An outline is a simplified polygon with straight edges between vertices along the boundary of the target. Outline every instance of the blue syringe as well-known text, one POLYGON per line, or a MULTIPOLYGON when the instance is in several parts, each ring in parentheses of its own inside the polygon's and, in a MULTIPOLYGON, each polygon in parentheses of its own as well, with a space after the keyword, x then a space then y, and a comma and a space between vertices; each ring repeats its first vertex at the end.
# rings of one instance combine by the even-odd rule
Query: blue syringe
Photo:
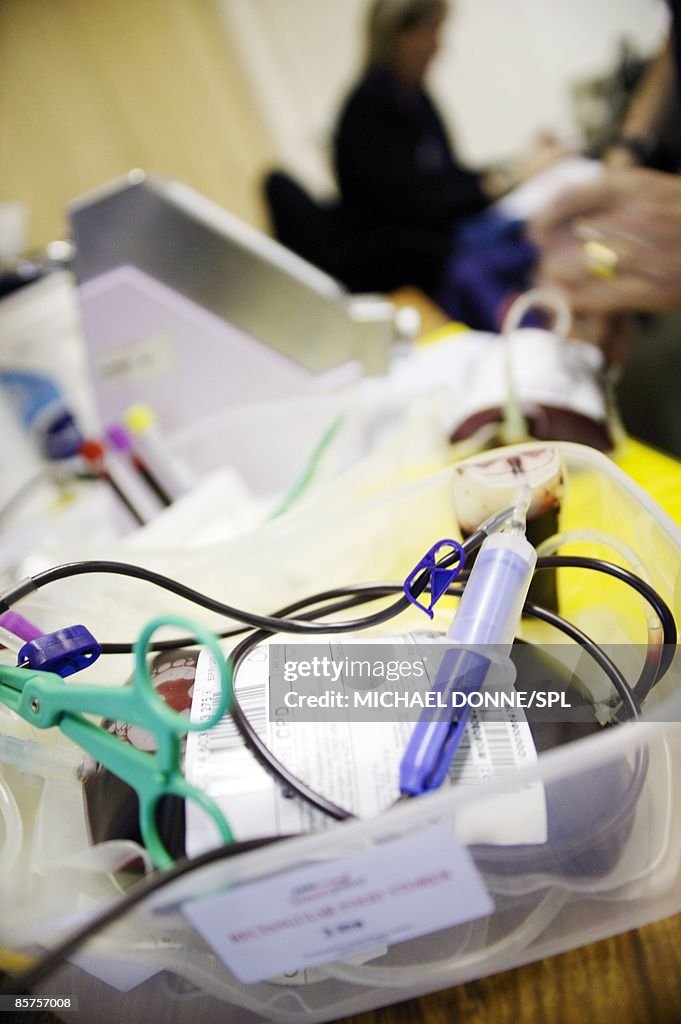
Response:
MULTIPOLYGON (((524 536, 524 517, 515 516, 510 531, 491 535, 482 544, 446 638, 452 646, 446 652, 438 670, 432 691, 442 694, 438 704, 449 707, 453 692, 468 694, 481 689, 492 661, 484 650, 493 645, 494 660, 509 656, 536 563, 536 551, 524 536)), ((467 701, 445 718, 436 718, 432 712, 424 714, 415 727, 400 764, 400 792, 412 796, 440 787, 463 736, 471 708, 467 701)))

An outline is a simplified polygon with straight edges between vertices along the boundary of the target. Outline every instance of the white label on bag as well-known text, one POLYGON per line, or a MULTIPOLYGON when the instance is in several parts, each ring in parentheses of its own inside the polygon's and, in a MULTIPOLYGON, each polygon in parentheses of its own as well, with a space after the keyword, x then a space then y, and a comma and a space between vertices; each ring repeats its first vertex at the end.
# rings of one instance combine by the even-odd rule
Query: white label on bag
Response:
POLYGON ((467 850, 458 843, 449 825, 440 824, 337 860, 305 866, 184 904, 182 909, 187 918, 242 982, 252 983, 313 966, 348 958, 363 950, 419 937, 487 915, 495 906, 467 850))
MULTIPOLYGON (((372 817, 387 809, 398 797, 399 764, 414 722, 269 722, 268 649, 263 645, 252 650, 236 672, 235 689, 243 711, 271 750, 293 773, 330 799, 361 817, 372 817)), ((246 748, 231 718, 227 716, 211 731, 188 733, 184 769, 189 781, 212 797, 226 816, 237 840, 266 835, 318 831, 332 826, 332 820, 277 784, 246 748)), ((452 785, 475 785, 538 760, 530 727, 521 708, 508 708, 505 721, 494 720, 482 709, 472 711, 463 739, 450 767, 449 777, 452 785)), ((503 794, 467 804, 457 811, 456 831, 463 844, 544 844, 548 838, 545 789, 539 780, 503 794)), ((201 651, 193 690, 192 721, 208 720, 219 696, 219 677, 211 655, 201 651)), ((187 806, 186 845, 188 856, 194 856, 214 845, 214 831, 206 816, 190 801, 187 806)), ((381 643, 398 642, 411 646, 434 641, 431 635, 406 635, 381 639, 381 643)))

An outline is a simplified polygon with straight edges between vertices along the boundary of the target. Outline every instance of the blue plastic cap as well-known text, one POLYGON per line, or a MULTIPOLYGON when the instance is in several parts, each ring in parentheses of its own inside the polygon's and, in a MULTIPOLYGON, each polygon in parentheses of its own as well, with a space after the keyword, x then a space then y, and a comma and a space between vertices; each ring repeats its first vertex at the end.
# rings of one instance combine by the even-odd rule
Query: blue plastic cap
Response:
POLYGON ((56 460, 70 458, 78 454, 83 441, 83 437, 71 413, 63 409, 44 430, 42 435, 41 442, 44 454, 48 458, 56 460))
POLYGON ((461 693, 466 696, 481 690, 490 664, 489 659, 478 651, 455 647, 445 652, 431 691, 443 695, 445 708, 426 709, 415 726, 400 763, 399 785, 401 793, 416 796, 439 787, 447 776, 449 768, 463 737, 470 714, 470 705, 466 702, 460 708, 449 707, 452 693, 461 693))

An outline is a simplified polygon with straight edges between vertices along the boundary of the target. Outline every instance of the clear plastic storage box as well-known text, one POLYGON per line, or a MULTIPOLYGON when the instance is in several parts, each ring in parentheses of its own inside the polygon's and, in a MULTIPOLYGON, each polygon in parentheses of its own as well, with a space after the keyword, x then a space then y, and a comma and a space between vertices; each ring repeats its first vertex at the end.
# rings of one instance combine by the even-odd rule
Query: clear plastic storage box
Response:
MULTIPOLYGON (((541 752, 534 763, 475 785, 449 785, 371 818, 331 825, 322 832, 295 837, 184 874, 105 929, 51 976, 44 990, 78 996, 79 1008, 64 1016, 70 1021, 143 1021, 160 1018, 180 1022, 247 1024, 309 1024, 333 1020, 518 966, 681 911, 681 817, 677 808, 681 771, 681 681, 677 659, 646 701, 643 722, 620 724, 541 752), (223 893, 311 865, 341 869, 382 844, 400 854, 402 838, 440 835, 440 826, 451 833, 465 885, 471 863, 489 898, 490 911, 406 941, 380 942, 336 960, 249 983, 239 980, 181 908, 190 900, 218 901, 223 893), (477 820, 498 817, 500 805, 524 788, 540 787, 546 799, 545 841, 468 842, 460 825, 473 808, 477 820)), ((308 528, 315 503, 275 525, 259 541, 259 554, 273 584, 272 608, 290 592, 297 598, 327 587, 374 579, 403 579, 437 539, 456 536, 455 489, 460 467, 456 466, 377 495, 366 477, 338 503, 335 516, 308 528), (279 571, 289 582, 281 591, 276 584, 279 571)), ((558 444, 565 474, 557 530, 574 531, 571 549, 635 566, 681 617, 681 531, 645 493, 600 453, 574 445, 558 444), (614 538, 614 550, 604 550, 594 532, 600 530, 614 538)), ((83 867, 76 857, 53 878, 46 857, 42 883, 30 892, 4 890, 0 937, 3 945, 26 952, 48 945, 115 894, 104 853, 100 864, 83 867)), ((559 612, 613 652, 629 651, 633 660, 646 642, 648 626, 642 600, 617 581, 575 569, 559 569, 555 580, 559 612)), ((525 637, 546 644, 565 641, 529 625, 525 637)), ((391 632, 414 626, 416 611, 390 626, 391 632)), ((452 605, 436 615, 435 626, 446 628, 452 605)), ((240 566, 216 566, 215 572, 243 571, 248 549, 240 566)))

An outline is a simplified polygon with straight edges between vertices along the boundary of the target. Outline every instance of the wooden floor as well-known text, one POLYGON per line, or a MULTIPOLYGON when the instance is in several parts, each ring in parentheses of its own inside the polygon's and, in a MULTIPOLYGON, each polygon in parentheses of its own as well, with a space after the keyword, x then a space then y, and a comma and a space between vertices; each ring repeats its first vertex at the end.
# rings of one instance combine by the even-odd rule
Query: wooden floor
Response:
POLYGON ((345 1019, 341 1024, 676 1024, 681 1021, 681 914, 651 925, 539 962, 425 997, 345 1019))

